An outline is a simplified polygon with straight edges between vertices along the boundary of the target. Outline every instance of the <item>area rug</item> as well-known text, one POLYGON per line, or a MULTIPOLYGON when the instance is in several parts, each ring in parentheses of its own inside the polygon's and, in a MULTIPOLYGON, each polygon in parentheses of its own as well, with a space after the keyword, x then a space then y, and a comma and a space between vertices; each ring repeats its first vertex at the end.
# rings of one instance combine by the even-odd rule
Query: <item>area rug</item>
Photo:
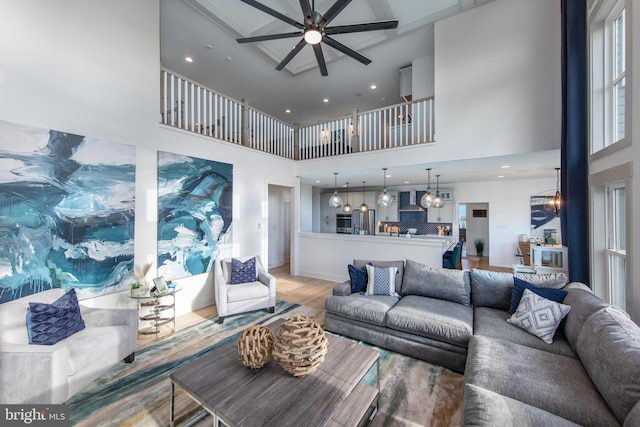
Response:
MULTIPOLYGON (((205 319, 189 327, 181 329, 171 336, 163 340, 146 344, 137 349, 135 362, 131 364, 119 364, 75 396, 69 402, 70 421, 72 425, 85 426, 169 426, 170 388, 169 375, 172 371, 193 361, 218 347, 236 341, 242 329, 251 324, 260 323, 268 324, 279 318, 287 318, 299 314, 307 315, 320 323, 324 324, 324 311, 314 309, 279 300, 273 315, 264 310, 227 318, 221 326, 215 318, 205 319)), ((462 376, 447 369, 380 348, 380 381, 381 387, 380 410, 374 422, 374 426, 461 426, 462 402, 462 376)), ((202 411, 178 386, 176 390, 176 425, 184 426, 189 419, 202 411)), ((375 372, 371 371, 365 378, 365 382, 375 385, 375 372)), ((211 425, 211 418, 207 417, 197 425, 211 425)))

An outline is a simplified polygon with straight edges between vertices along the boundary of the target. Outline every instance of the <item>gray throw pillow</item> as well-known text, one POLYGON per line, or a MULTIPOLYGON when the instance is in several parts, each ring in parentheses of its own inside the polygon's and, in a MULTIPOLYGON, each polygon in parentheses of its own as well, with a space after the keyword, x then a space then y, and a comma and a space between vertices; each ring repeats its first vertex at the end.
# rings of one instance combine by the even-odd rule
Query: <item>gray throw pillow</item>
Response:
POLYGON ((375 267, 397 267, 397 273, 395 279, 395 292, 400 293, 401 291, 404 268, 404 261, 376 261, 370 260, 354 259, 353 266, 357 268, 364 268, 367 264, 371 265, 375 267))
POLYGON ((471 288, 469 276, 469 272, 464 270, 457 270, 428 266, 412 260, 406 260, 402 289, 402 295, 417 295, 445 300, 469 306, 471 302, 471 288))

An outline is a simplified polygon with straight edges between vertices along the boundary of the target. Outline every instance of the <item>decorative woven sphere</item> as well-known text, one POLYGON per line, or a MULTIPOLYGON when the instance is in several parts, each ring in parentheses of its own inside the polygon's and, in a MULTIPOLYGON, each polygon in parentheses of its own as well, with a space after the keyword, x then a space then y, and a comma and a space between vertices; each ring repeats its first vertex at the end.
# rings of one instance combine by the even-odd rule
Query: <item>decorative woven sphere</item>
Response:
POLYGON ((272 354, 274 341, 274 334, 268 327, 261 325, 252 325, 243 330, 237 342, 237 352, 239 360, 247 367, 253 369, 261 368, 268 362, 272 354))
POLYGON ((328 341, 323 330, 320 325, 306 316, 298 315, 287 320, 281 327, 277 333, 275 338, 273 354, 274 358, 284 370, 290 373, 295 377, 301 377, 314 372, 319 365, 323 362, 328 349, 328 341))

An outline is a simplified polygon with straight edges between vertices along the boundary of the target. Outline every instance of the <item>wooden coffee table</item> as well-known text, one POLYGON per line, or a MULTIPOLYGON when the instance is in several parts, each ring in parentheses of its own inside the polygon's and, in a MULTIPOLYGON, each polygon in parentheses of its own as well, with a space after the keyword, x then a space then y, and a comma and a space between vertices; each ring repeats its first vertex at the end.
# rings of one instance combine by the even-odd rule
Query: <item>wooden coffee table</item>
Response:
MULTIPOLYGON (((171 399, 170 420, 173 427, 175 415, 174 401, 176 385, 184 389, 186 393, 214 417, 214 427, 221 423, 231 426, 352 426, 369 424, 377 412, 379 389, 379 352, 375 349, 363 346, 333 335, 327 334, 329 342, 328 352, 324 361, 315 372, 297 379, 285 371, 272 359, 263 368, 252 370, 246 367, 238 360, 235 342, 227 344, 202 357, 198 360, 171 373, 171 399), (377 385, 373 388, 361 382, 364 376, 376 364, 377 385)), ((280 321, 268 326, 276 331, 280 321)))

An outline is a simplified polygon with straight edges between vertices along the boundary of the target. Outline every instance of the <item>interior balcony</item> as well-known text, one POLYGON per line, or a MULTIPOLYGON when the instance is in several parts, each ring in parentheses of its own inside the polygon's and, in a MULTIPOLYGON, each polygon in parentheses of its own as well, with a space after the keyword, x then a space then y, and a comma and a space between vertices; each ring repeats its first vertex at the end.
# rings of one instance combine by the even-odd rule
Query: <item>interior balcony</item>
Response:
POLYGON ((363 112, 356 110, 349 116, 318 124, 302 127, 289 124, 253 108, 246 100, 239 101, 216 92, 167 69, 161 68, 161 98, 160 102, 161 122, 163 124, 294 160, 304 160, 424 144, 435 142, 434 109, 434 98, 430 97, 398 104, 375 110, 363 112))

